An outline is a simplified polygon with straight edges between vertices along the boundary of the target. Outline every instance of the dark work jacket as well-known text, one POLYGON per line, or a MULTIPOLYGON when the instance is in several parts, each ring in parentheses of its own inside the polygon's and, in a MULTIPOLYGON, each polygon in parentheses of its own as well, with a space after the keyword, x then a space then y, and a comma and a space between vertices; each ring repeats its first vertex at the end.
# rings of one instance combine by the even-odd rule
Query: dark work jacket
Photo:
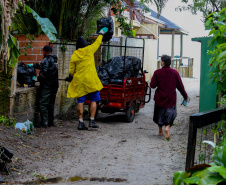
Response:
POLYGON ((151 88, 156 88, 157 86, 156 92, 155 90, 154 100, 157 105, 162 108, 170 108, 176 105, 176 90, 177 88, 182 95, 185 100, 187 99, 187 94, 185 90, 181 79, 179 73, 175 70, 167 66, 164 66, 164 67, 155 71, 150 84, 151 88))
POLYGON ((57 89, 59 87, 58 78, 58 62, 57 64, 58 59, 56 55, 49 55, 45 56, 41 63, 38 65, 40 66, 35 68, 40 68, 40 72, 38 78, 39 83, 40 81, 40 88, 53 88, 57 89))

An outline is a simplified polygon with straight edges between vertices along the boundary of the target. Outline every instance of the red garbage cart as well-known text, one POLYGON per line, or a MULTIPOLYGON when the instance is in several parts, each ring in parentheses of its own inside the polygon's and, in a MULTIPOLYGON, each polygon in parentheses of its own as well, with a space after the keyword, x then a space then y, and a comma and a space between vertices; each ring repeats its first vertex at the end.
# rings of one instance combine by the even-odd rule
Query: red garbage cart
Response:
MULTIPOLYGON (((108 42, 108 44, 103 44, 96 53, 95 59, 99 61, 103 60, 103 58, 107 60, 111 57, 120 56, 124 56, 123 74, 126 73, 125 68, 125 60, 127 56, 139 58, 141 61, 141 66, 137 77, 130 77, 122 79, 121 83, 115 84, 109 82, 106 84, 103 83, 103 88, 100 92, 101 100, 98 102, 97 107, 96 117, 99 117, 99 112, 112 114, 116 112, 125 112, 126 121, 131 122, 134 120, 135 114, 146 105, 144 104, 149 102, 151 97, 151 90, 148 84, 145 80, 145 73, 148 73, 143 69, 144 57, 144 53, 145 39, 125 37, 124 45, 122 45, 122 40, 117 45, 117 42, 113 43, 108 42), (137 46, 139 47, 134 46, 137 42, 141 46, 137 46)), ((90 103, 89 101, 84 102, 86 105, 90 103)))

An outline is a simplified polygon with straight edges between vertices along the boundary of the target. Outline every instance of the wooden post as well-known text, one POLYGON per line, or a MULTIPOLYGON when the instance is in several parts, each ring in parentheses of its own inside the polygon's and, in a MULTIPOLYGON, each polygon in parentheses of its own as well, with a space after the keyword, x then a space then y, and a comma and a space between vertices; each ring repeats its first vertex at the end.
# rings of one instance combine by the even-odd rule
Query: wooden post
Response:
POLYGON ((174 49, 175 35, 175 30, 173 30, 172 35, 172 43, 171 54, 171 58, 174 58, 174 49))
POLYGON ((195 153, 196 142, 197 132, 197 128, 196 123, 190 121, 189 126, 188 142, 187 149, 186 163, 185 170, 186 170, 194 165, 195 153))
POLYGON ((159 42, 160 30, 160 26, 158 29, 158 41, 157 46, 158 44, 157 49, 157 61, 159 58, 159 42))
POLYGON ((183 33, 181 33, 180 38, 180 56, 182 59, 183 55, 183 33))
POLYGON ((171 68, 174 69, 174 61, 171 57, 171 68))
POLYGON ((193 64, 194 58, 189 59, 192 61, 190 61, 189 70, 189 74, 188 74, 191 79, 193 76, 193 64))

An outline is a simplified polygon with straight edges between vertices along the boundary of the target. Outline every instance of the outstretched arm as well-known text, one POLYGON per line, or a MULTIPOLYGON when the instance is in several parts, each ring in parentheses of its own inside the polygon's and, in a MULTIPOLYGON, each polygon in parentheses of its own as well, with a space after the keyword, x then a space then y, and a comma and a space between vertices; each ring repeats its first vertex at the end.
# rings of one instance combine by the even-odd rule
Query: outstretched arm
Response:
POLYGON ((95 53, 101 44, 103 38, 102 34, 101 36, 100 34, 94 43, 90 45, 91 49, 93 52, 94 53, 95 53))

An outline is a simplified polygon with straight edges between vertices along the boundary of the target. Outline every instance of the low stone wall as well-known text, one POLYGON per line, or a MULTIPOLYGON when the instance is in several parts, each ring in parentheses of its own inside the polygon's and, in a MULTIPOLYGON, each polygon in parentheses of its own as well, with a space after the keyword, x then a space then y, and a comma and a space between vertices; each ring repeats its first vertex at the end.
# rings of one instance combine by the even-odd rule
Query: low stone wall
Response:
MULTIPOLYGON (((11 110, 12 114, 11 115, 15 118, 17 122, 23 122, 27 120, 27 119, 33 122, 33 123, 37 123, 41 121, 40 113, 39 113, 38 92, 38 87, 27 87, 29 88, 20 87, 19 89, 18 87, 13 98, 13 110, 11 110)), ((62 83, 60 83, 60 85, 56 98, 55 106, 55 110, 54 112, 56 117, 60 117, 63 119, 64 117, 73 116, 76 112, 76 100, 74 99, 70 99, 66 97, 67 87, 62 83)))
POLYGON ((13 99, 14 99, 14 103, 12 107, 13 108, 12 112, 13 117, 17 119, 15 120, 18 122, 23 122, 27 120, 27 119, 34 122, 38 122, 39 116, 36 99, 37 92, 37 88, 36 87, 32 87, 28 88, 20 87, 21 88, 17 88, 16 92, 13 99))

